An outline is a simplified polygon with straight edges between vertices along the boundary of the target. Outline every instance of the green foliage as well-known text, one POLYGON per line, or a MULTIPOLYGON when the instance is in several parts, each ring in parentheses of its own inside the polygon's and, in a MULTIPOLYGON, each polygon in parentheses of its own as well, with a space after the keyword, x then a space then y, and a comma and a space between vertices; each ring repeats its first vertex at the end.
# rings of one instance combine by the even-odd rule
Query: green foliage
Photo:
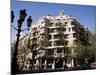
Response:
POLYGON ((90 33, 89 32, 88 39, 89 44, 85 45, 79 44, 75 49, 74 47, 74 51, 76 55, 75 55, 78 60, 80 61, 84 61, 85 59, 86 58, 87 58, 89 62, 94 62, 95 60, 96 54, 95 41, 95 35, 90 33))

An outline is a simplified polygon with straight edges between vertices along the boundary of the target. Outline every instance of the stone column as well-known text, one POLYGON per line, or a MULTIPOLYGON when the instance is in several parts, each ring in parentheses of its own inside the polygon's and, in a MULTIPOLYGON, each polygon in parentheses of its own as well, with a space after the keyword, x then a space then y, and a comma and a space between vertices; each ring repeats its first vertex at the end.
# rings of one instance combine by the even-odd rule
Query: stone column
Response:
POLYGON ((63 59, 63 68, 64 70, 65 62, 65 56, 63 59))
POLYGON ((72 50, 72 55, 71 53, 72 58, 71 59, 71 64, 73 68, 74 66, 74 58, 73 57, 74 51, 73 47, 71 50, 72 50))
POLYGON ((54 57, 55 57, 57 53, 57 49, 55 47, 54 52, 54 57))
POLYGON ((71 62, 71 66, 74 67, 74 59, 72 58, 71 62))
POLYGON ((55 69, 55 59, 53 60, 52 69, 55 69))
MULTIPOLYGON (((54 35, 51 35, 52 39, 54 39, 54 35)), ((54 46, 54 41, 52 41, 52 46, 54 46)))
POLYGON ((44 65, 44 69, 47 69, 47 60, 45 60, 44 65))
POLYGON ((39 69, 39 60, 37 58, 36 62, 35 69, 39 69))

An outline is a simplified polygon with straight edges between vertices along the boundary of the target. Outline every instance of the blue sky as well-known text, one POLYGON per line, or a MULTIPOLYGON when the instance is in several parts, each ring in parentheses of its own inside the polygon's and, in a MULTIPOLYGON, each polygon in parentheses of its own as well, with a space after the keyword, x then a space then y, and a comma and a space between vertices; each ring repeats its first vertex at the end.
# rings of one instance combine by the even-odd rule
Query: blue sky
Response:
MULTIPOLYGON (((39 18, 43 16, 47 16, 45 15, 52 14, 50 15, 55 16, 59 15, 60 12, 63 8, 65 15, 70 15, 74 16, 79 20, 81 24, 88 27, 90 31, 94 32, 95 34, 96 19, 96 8, 95 6, 81 5, 64 4, 50 3, 33 2, 29 2, 25 1, 26 2, 22 1, 18 1, 12 0, 11 10, 13 10, 15 15, 15 18, 13 23, 12 24, 12 25, 17 26, 17 21, 19 18, 19 11, 20 9, 24 9, 24 7, 27 11, 27 15, 26 19, 29 17, 27 16, 32 16, 33 21, 33 25, 36 21, 38 21, 39 18)), ((11 30, 12 37, 12 41, 16 39, 16 31, 12 28, 11 27, 12 31, 11 30)), ((26 28, 27 22, 26 24, 26 20, 23 24, 23 29, 26 28)))

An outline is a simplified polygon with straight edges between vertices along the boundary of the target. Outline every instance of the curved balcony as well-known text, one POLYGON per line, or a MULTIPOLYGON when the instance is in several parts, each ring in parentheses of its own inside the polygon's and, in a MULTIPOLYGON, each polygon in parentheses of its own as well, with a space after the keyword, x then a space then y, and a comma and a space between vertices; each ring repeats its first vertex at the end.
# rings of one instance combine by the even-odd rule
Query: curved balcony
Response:
POLYGON ((60 41, 59 37, 58 39, 51 39, 48 41, 60 41))
POLYGON ((68 34, 77 33, 74 31, 69 31, 71 32, 65 31, 64 34, 68 34))
POLYGON ((54 25, 56 26, 50 26, 47 28, 60 28, 62 26, 58 26, 54 25))
POLYGON ((53 57, 62 57, 63 58, 64 57, 64 53, 55 53, 57 54, 53 57))
POLYGON ((65 28, 71 28, 76 26, 74 25, 69 25, 65 26, 65 28))

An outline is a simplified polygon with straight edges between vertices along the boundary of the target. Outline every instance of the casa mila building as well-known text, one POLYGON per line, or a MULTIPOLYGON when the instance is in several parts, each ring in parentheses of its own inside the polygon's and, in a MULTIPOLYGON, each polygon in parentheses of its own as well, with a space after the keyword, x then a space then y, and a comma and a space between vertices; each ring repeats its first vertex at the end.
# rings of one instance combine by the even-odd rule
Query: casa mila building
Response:
POLYGON ((25 60, 31 59, 32 69, 33 70, 37 70, 44 69, 42 70, 49 69, 64 69, 67 64, 67 67, 74 67, 77 62, 76 61, 74 57, 75 54, 74 49, 74 48, 78 46, 78 44, 82 44, 85 45, 88 41, 88 28, 81 25, 79 21, 74 17, 70 15, 65 15, 63 9, 58 16, 52 16, 50 15, 41 17, 35 24, 31 26, 30 30, 27 35, 24 36, 20 38, 19 46, 18 51, 18 60, 20 60, 20 56, 22 56, 26 59, 22 59, 25 60))

